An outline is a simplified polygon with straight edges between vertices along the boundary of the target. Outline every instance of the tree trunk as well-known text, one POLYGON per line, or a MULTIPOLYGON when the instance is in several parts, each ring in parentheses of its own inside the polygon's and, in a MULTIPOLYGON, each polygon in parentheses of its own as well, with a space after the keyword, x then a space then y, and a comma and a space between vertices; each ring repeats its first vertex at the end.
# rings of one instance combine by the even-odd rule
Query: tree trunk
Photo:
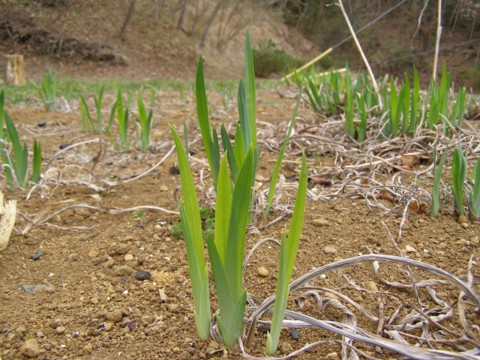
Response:
POLYGON ((199 47, 200 52, 202 52, 205 46, 206 41, 210 28, 213 23, 214 20, 225 1, 226 0, 219 0, 217 3, 208 20, 202 35, 201 40, 199 47))
POLYGON ((123 24, 118 35, 118 36, 121 40, 125 40, 125 37, 124 39, 126 29, 133 16, 134 11, 136 3, 136 0, 131 0, 127 15, 123 24))
POLYGON ((185 0, 181 1, 183 2, 182 8, 180 10, 180 15, 179 19, 177 23, 177 30, 180 30, 183 26, 185 18, 185 17, 189 3, 189 0, 185 0))

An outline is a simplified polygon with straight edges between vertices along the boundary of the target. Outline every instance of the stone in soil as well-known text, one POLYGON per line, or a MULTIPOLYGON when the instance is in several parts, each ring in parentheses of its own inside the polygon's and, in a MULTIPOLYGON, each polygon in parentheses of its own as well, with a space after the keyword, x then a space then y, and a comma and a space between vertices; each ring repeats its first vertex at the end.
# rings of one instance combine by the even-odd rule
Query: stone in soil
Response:
POLYGON ((142 270, 138 270, 135 275, 135 279, 142 281, 147 280, 148 280, 152 277, 151 276, 150 272, 142 270))
POLYGON ((167 296, 164 289, 159 289, 159 293, 160 301, 162 302, 166 302, 167 300, 167 296))
POLYGON ((34 254, 33 254, 31 258, 34 260, 38 260, 45 254, 40 250, 38 251, 34 254))
POLYGON ((377 292, 379 291, 377 285, 375 281, 368 281, 366 284, 365 288, 370 291, 377 292))
POLYGON ((96 250, 91 250, 88 252, 88 256, 93 259, 93 258, 97 258, 99 256, 99 252, 96 250))
POLYGON ((312 220, 312 224, 319 227, 328 226, 332 225, 331 224, 328 220, 322 217, 320 218, 319 218, 312 220))
POLYGON ((334 246, 328 245, 324 247, 323 251, 327 254, 335 254, 337 253, 337 249, 334 246))
POLYGON ((34 358, 39 356, 41 351, 38 343, 37 340, 33 339, 27 339, 24 344, 21 346, 20 351, 23 355, 30 358, 34 358))
POLYGON ((22 291, 29 295, 32 295, 40 291, 53 292, 56 290, 55 286, 51 284, 34 284, 30 285, 22 285, 18 287, 18 290, 22 291))
POLYGON ((266 268, 262 266, 263 267, 259 267, 257 270, 258 275, 262 277, 268 277, 269 273, 269 272, 266 268))
POLYGON ((115 269, 115 275, 119 276, 124 277, 132 275, 135 271, 132 267, 125 265, 124 266, 120 266, 115 269))
POLYGON ((120 322, 123 318, 123 314, 122 310, 117 309, 106 313, 106 319, 114 323, 120 322))
POLYGON ((417 252, 417 251, 414 247, 410 245, 406 245, 405 249, 407 253, 417 252))
POLYGON ((293 352, 293 347, 287 342, 283 342, 280 346, 280 351, 284 354, 291 354, 289 353, 293 352))

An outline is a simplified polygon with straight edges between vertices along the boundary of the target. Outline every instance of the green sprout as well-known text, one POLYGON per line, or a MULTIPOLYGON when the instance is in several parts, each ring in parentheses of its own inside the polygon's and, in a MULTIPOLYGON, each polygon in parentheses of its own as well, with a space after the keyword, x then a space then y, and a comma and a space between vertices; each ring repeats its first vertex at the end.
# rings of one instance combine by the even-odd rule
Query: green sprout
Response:
POLYGON ((302 161, 301 172, 294 209, 288 235, 284 232, 281 243, 279 267, 279 272, 277 284, 276 297, 270 331, 267 335, 266 352, 269 355, 273 355, 277 348, 283 319, 287 304, 289 289, 289 285, 294 267, 302 229, 305 209, 307 184, 308 175, 305 155, 302 153, 302 161))
POLYGON ((144 150, 148 149, 150 145, 150 135, 152 122, 153 112, 152 108, 147 114, 141 92, 139 92, 137 96, 137 102, 138 114, 141 131, 141 149, 144 150))
POLYGON ((438 164, 437 163, 437 153, 435 148, 433 152, 434 170, 434 181, 431 198, 431 211, 430 215, 432 218, 437 217, 439 212, 440 206, 440 184, 442 171, 446 158, 447 153, 445 150, 438 164))
POLYGON ((473 184, 472 188, 468 196, 468 201, 469 209, 471 217, 476 219, 480 218, 480 158, 476 164, 473 170, 471 177, 473 184))
POLYGON ((453 153, 452 166, 452 192, 453 192, 455 208, 458 215, 461 216, 465 215, 464 203, 463 202, 464 188, 464 184, 466 176, 466 168, 467 164, 466 159, 463 154, 460 142, 459 142, 453 153))
POLYGON ((43 80, 41 86, 36 85, 39 95, 46 111, 50 111, 54 109, 57 96, 58 83, 58 79, 57 75, 48 70, 48 71, 43 80))

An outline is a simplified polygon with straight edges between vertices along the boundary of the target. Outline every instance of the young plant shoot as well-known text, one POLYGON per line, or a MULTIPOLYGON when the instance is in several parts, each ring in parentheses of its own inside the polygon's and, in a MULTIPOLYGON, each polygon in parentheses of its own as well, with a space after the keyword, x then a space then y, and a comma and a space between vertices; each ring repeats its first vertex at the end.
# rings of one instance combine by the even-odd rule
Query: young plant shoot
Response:
POLYGON ((14 174, 18 187, 22 189, 26 189, 27 182, 26 178, 28 162, 28 151, 26 142, 22 145, 18 133, 14 124, 7 112, 4 112, 4 118, 6 123, 7 137, 12 145, 12 152, 7 160, 8 156, 2 153, 2 157, 5 163, 9 163, 11 167, 7 172, 7 176, 9 180, 10 187, 13 188, 12 174, 14 174), (13 169, 13 172, 10 170, 13 169))
POLYGON ((466 160, 462 152, 460 141, 453 154, 452 165, 452 190, 454 198, 455 210, 459 216, 464 216, 465 212, 463 199, 464 189, 464 184, 466 176, 466 160))
POLYGON ((471 218, 478 219, 480 218, 480 159, 478 159, 471 176, 473 183, 473 185, 468 197, 468 200, 470 215, 471 218))
POLYGON ((205 340, 209 337, 210 331, 210 314, 209 283, 208 270, 205 263, 204 248, 203 243, 204 243, 199 206, 189 162, 180 138, 174 128, 170 127, 177 153, 183 196, 183 201, 180 206, 181 221, 185 242, 193 295, 195 320, 198 334, 201 340, 205 340))
POLYGON ((433 218, 438 216, 439 211, 440 207, 440 184, 442 171, 446 158, 447 153, 445 150, 438 164, 436 163, 437 159, 437 153, 435 148, 433 154, 434 168, 434 181, 431 198, 431 212, 430 216, 433 218))
POLYGON ((137 96, 137 104, 139 120, 141 132, 141 149, 146 151, 150 145, 150 135, 152 122, 153 112, 151 108, 147 115, 142 95, 140 91, 137 96))
POLYGON ((215 236, 213 240, 211 233, 207 233, 207 245, 220 311, 216 318, 220 334, 226 347, 233 347, 237 342, 243 327, 243 318, 245 310, 247 293, 243 286, 243 261, 246 233, 249 216, 250 203, 254 173, 254 149, 251 147, 240 170, 237 180, 232 190, 227 165, 227 157, 223 156, 220 164, 217 193, 215 227, 215 236))
POLYGON ((283 234, 280 252, 279 271, 276 294, 276 298, 274 307, 271 327, 270 331, 267 335, 266 351, 267 355, 273 355, 277 348, 280 335, 280 332, 287 303, 289 290, 289 286, 295 262, 300 239, 301 230, 302 230, 306 199, 307 181, 308 176, 307 171, 306 159, 304 154, 302 154, 302 163, 299 183, 296 200, 289 231, 287 237, 285 233, 283 234))

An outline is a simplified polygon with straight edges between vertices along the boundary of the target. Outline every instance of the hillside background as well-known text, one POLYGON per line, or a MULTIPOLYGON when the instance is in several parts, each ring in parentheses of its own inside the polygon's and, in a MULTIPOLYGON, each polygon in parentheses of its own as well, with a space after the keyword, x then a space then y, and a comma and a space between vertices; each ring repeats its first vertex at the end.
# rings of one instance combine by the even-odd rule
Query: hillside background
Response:
MULTIPOLYGON (((202 50, 206 59, 206 76, 211 79, 235 79, 241 76, 243 69, 243 52, 245 32, 250 32, 254 49, 273 52, 274 61, 286 62, 279 54, 292 56, 292 66, 311 59, 329 47, 334 47, 332 54, 320 64, 325 69, 343 66, 347 63, 354 69, 362 69, 360 58, 352 40, 341 42, 350 35, 339 8, 330 0, 117 0, 0 0, 0 54, 21 54, 25 55, 27 78, 40 79, 49 67, 63 75, 91 78, 145 79, 166 78, 193 79, 197 59, 202 50)), ((437 2, 430 1, 410 0, 343 0, 355 29, 361 28, 393 7, 399 6, 358 35, 363 47, 377 74, 390 73, 400 76, 405 72, 410 72, 413 63, 425 78, 430 77, 436 33, 437 2)), ((445 62, 457 83, 480 89, 480 38, 479 3, 469 0, 443 0, 443 31, 441 45, 440 62, 445 62)), ((269 69, 259 74, 265 77, 280 77, 282 70, 269 69)))

